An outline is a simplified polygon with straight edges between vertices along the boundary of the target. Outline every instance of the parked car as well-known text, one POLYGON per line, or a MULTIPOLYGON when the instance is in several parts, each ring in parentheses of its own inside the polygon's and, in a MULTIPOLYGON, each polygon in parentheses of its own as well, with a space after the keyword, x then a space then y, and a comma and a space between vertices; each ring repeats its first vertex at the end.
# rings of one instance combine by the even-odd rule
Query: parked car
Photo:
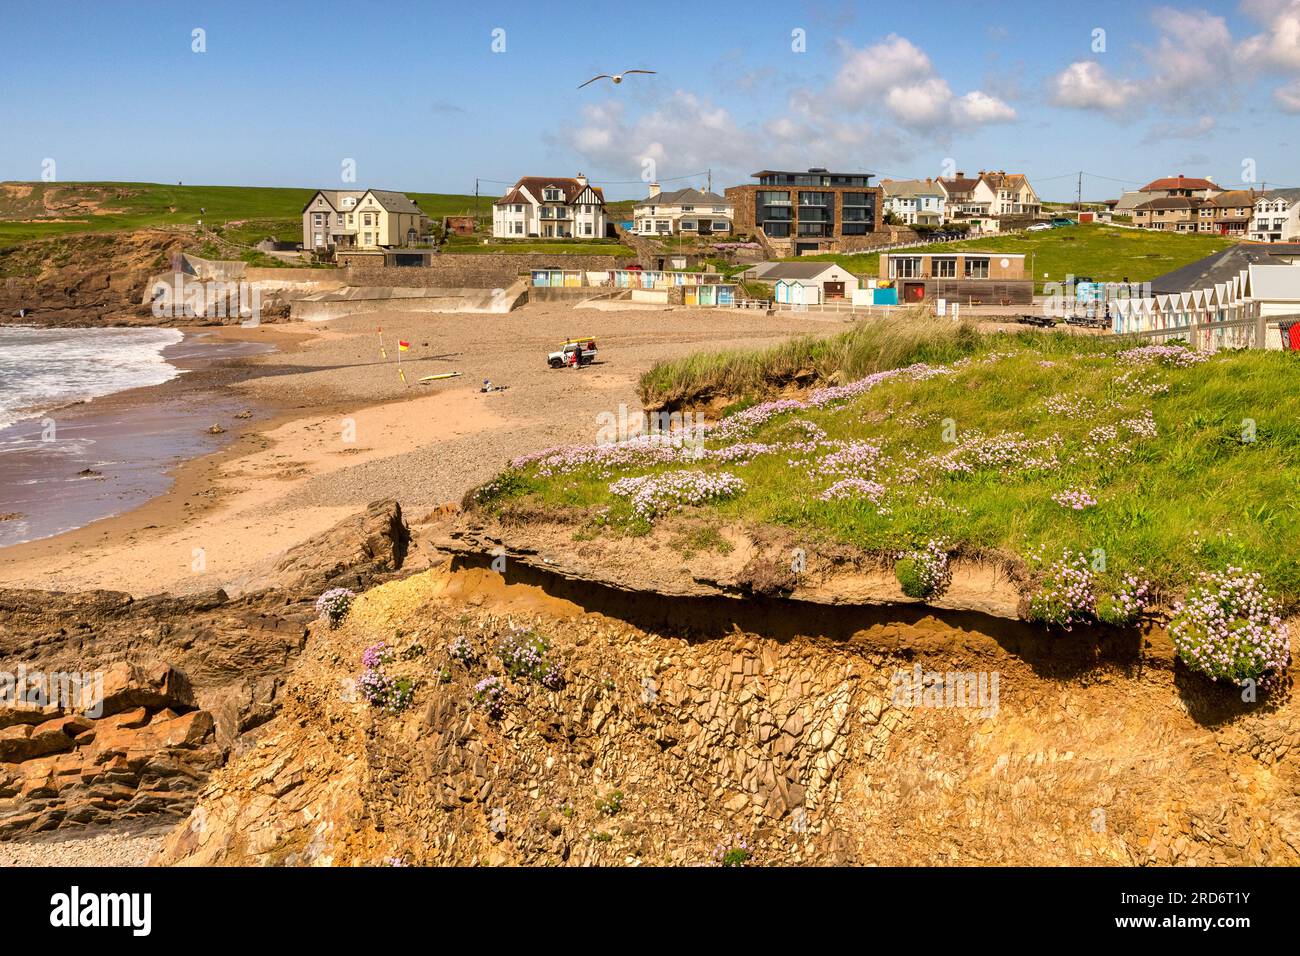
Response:
POLYGON ((1027 227, 1026 232, 1034 232, 1049 231, 1054 227, 1051 224, 1043 222, 1039 222, 1027 227))
POLYGON ((571 366, 578 367, 589 365, 594 361, 597 353, 597 347, 594 339, 568 340, 563 343, 561 349, 548 354, 548 366, 553 369, 557 369, 571 366))
POLYGON ((1066 227, 1078 224, 1077 221, 1068 217, 1056 217, 1051 220, 1050 226, 1054 228, 1059 228, 1066 227))

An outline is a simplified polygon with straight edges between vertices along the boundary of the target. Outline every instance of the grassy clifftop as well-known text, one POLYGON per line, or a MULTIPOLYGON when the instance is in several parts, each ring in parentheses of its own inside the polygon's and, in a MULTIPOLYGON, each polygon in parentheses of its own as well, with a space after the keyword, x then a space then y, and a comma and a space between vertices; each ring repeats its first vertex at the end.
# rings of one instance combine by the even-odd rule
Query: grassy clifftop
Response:
POLYGON ((1070 613, 1071 600, 1104 621, 1106 601, 1119 602, 1109 617, 1127 622, 1131 608, 1162 594, 1169 603, 1198 586, 1202 573, 1246 569, 1292 609, 1300 602, 1300 471, 1300 367, 1288 353, 1243 352, 1201 356, 1176 346, 1129 347, 1104 339, 1054 334, 985 335, 930 323, 908 329, 877 321, 817 346, 799 343, 749 357, 711 356, 649 374, 650 387, 689 380, 692 369, 726 369, 740 378, 780 377, 779 365, 824 362, 817 379, 844 382, 744 406, 706 430, 702 441, 645 440, 560 449, 519 461, 479 495, 488 509, 520 504, 585 516, 605 533, 643 534, 676 511, 713 524, 780 525, 812 540, 845 543, 882 556, 909 555, 911 578, 933 552, 1010 559, 1040 581, 1038 618, 1066 626, 1088 615, 1070 613))
MULTIPOLYGON (((236 242, 255 242, 269 235, 285 241, 301 241, 301 210, 315 190, 307 188, 177 185, 149 183, 76 183, 0 182, 0 245, 71 233, 108 232, 174 225, 191 225, 201 218, 207 226, 222 227, 224 236, 236 242)), ((407 193, 433 218, 474 211, 475 197, 466 195, 407 193)), ((478 199, 482 209, 487 211, 492 200, 486 197, 478 199)))

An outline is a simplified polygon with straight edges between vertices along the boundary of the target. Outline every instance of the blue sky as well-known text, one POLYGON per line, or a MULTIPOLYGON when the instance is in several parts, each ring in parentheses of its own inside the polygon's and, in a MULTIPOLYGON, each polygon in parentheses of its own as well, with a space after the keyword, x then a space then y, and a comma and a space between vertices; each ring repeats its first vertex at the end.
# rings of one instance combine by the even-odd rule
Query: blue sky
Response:
POLYGON ((712 167, 715 187, 741 183, 757 168, 819 165, 899 177, 994 169, 1026 172, 1045 198, 1071 198, 1082 169, 1085 198, 1102 198, 1161 175, 1212 175, 1222 184, 1300 185, 1300 0, 1188 4, 1013 2, 810 3, 652 4, 390 2, 374 5, 330 2, 70 3, 3 0, 6 59, 0 77, 0 179, 38 180, 45 158, 55 159, 58 179, 337 187, 345 160, 355 160, 358 184, 421 191, 472 192, 477 176, 488 194, 522 175, 588 175, 615 199, 642 195, 649 175, 669 186, 697 184, 712 167), (657 74, 575 88, 595 73, 650 68, 657 74), (193 30, 205 30, 206 52, 193 52, 193 30))

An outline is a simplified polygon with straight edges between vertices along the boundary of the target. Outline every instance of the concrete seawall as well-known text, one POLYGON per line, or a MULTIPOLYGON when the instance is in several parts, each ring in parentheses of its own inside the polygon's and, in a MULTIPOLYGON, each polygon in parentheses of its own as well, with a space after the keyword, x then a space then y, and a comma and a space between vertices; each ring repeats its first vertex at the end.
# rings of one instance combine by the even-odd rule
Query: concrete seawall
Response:
POLYGON ((365 314, 382 311, 441 313, 471 313, 504 314, 521 305, 528 297, 528 287, 520 281, 507 288, 490 290, 473 288, 445 289, 418 289, 375 287, 357 287, 298 298, 291 303, 291 318, 304 321, 323 321, 346 315, 365 314))

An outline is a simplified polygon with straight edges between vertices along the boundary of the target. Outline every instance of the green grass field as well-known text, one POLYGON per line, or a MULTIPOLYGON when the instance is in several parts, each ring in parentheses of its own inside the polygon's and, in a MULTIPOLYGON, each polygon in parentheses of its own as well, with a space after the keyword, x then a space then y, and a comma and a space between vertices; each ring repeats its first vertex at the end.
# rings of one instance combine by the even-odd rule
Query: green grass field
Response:
MULTIPOLYGON (((224 239, 249 246, 270 235, 282 241, 301 241, 301 210, 315 190, 308 188, 214 186, 180 186, 145 183, 4 183, 0 185, 0 246, 64 234, 108 232, 174 225, 192 225, 201 219, 206 226, 215 227, 224 239)), ((408 193, 432 219, 473 212, 476 198, 471 195, 408 193)), ((482 211, 489 211, 493 197, 479 197, 478 202, 482 211)))
MULTIPOLYGON (((918 247, 908 252, 952 252, 964 249, 1025 254, 1027 275, 1032 276, 1039 293, 1046 281, 1063 282, 1067 275, 1086 276, 1099 281, 1147 281, 1229 246, 1233 242, 1225 237, 1180 234, 1121 228, 1099 224, 1082 224, 1043 232, 978 238, 918 247)), ((876 253, 859 255, 831 254, 800 257, 798 261, 815 260, 833 261, 857 275, 878 276, 880 255, 876 253)))
MULTIPOLYGON (((883 556, 939 539, 956 552, 1010 558, 1028 568, 1043 567, 1069 552, 1093 563, 1099 585, 1117 586, 1128 574, 1148 578, 1167 595, 1181 592, 1201 573, 1233 566, 1259 572, 1290 608, 1300 601, 1300 427, 1292 411, 1300 402, 1300 366, 1285 352, 1234 352, 1196 361, 1180 349, 1132 352, 1113 340, 1056 333, 982 334, 941 322, 902 331, 878 321, 824 343, 811 359, 821 362, 818 379, 859 383, 863 376, 885 374, 823 400, 792 404, 739 402, 707 439, 703 458, 691 458, 689 447, 672 460, 626 448, 587 456, 571 453, 509 469, 483 495, 489 510, 514 502, 586 514, 607 531, 641 535, 651 527, 629 499, 610 490, 619 478, 685 470, 741 480, 742 492, 716 499, 687 500, 685 511, 713 526, 735 522, 791 528, 812 540, 835 540, 883 556), (847 478, 841 497, 828 492, 847 478), (1070 508, 1070 499, 1096 502, 1070 508)), ((661 390, 686 392, 683 382, 731 369, 742 379, 778 380, 783 372, 767 360, 787 362, 809 349, 764 352, 747 372, 735 354, 672 364, 648 376, 661 390)))

